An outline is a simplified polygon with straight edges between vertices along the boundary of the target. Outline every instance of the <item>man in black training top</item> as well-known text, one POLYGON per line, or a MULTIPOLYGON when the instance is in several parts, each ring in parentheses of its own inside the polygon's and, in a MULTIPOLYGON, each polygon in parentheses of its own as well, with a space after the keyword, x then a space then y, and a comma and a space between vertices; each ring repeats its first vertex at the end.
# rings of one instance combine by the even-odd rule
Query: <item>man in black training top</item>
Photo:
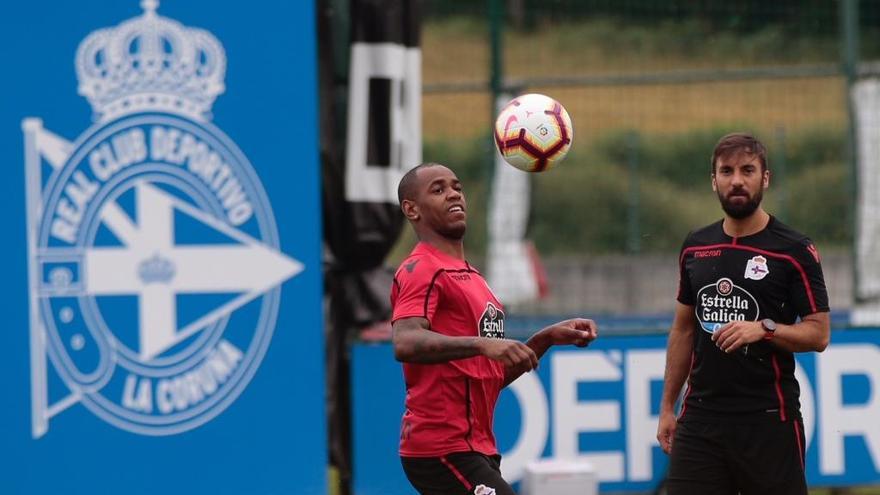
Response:
POLYGON ((713 151, 711 181, 725 214, 724 219, 688 234, 680 254, 680 281, 675 314, 669 335, 665 379, 657 437, 663 450, 670 455, 667 490, 670 495, 807 494, 804 466, 805 441, 799 402, 799 387, 794 375, 794 352, 823 351, 829 343, 830 329, 828 300, 818 252, 810 240, 764 211, 760 202, 770 180, 765 146, 750 134, 735 133, 722 137, 713 151), (688 384, 679 416, 675 418, 674 405, 686 379, 688 384))

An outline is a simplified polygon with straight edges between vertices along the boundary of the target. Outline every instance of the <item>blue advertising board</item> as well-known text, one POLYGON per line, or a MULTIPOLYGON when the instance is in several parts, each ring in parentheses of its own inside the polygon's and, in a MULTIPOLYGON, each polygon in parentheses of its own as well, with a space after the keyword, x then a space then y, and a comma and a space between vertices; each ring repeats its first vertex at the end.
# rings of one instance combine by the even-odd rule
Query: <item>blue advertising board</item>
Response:
POLYGON ((1 196, 8 220, 0 254, 6 262, 2 290, 4 313, 2 434, 4 456, 0 492, 13 494, 110 493, 323 494, 327 492, 321 300, 320 223, 315 13, 313 1, 232 3, 202 1, 108 0, 85 2, 16 2, 6 5, 0 23, 0 106, 0 138, 5 174, 1 196))
MULTIPOLYGON (((662 480, 668 461, 655 438, 665 363, 665 336, 601 337, 587 349, 553 348, 543 357, 539 370, 522 376, 503 392, 496 409, 495 430, 502 456, 502 474, 514 484, 522 480, 528 463, 541 459, 575 459, 589 462, 596 468, 602 492, 625 492, 652 491, 662 480)), ((806 465, 810 486, 842 486, 880 483, 880 371, 880 329, 833 331, 831 345, 822 353, 796 354, 807 448, 806 465)), ((414 494, 401 469, 397 451, 400 419, 403 412, 404 389, 400 364, 395 362, 390 344, 361 345, 354 348, 352 369, 354 421, 354 490, 357 495, 414 494)))

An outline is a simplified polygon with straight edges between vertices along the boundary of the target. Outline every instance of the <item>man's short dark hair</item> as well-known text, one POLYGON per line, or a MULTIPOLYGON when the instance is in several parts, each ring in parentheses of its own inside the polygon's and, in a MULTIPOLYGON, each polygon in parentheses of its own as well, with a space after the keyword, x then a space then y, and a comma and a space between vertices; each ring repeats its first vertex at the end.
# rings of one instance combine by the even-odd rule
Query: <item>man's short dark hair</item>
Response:
POLYGON ((723 160, 733 156, 739 153, 756 156, 760 159, 762 172, 769 169, 766 148, 758 139, 751 134, 743 132, 736 132, 725 135, 721 138, 716 145, 711 160, 711 171, 713 175, 715 174, 716 164, 719 158, 723 160))
POLYGON ((415 189, 418 171, 422 169, 437 166, 445 166, 435 162, 427 162, 418 165, 406 172, 399 182, 397 194, 399 203, 401 203, 405 199, 412 199, 414 195, 414 187, 415 189))

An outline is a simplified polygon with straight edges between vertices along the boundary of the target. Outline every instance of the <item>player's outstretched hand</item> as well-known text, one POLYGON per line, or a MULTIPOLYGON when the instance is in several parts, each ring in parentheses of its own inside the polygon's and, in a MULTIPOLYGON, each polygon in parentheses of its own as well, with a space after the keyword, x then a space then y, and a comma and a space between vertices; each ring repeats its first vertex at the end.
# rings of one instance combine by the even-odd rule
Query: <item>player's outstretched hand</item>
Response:
POLYGON ((480 346, 481 354, 489 358, 500 362, 509 368, 516 368, 525 371, 529 371, 538 367, 538 358, 534 351, 529 347, 521 342, 515 340, 500 338, 485 338, 480 341, 480 346))
POLYGON ((552 345, 574 345, 580 347, 584 347, 597 338, 598 334, 598 329, 596 324, 592 319, 577 318, 572 319, 559 322, 544 329, 552 345))

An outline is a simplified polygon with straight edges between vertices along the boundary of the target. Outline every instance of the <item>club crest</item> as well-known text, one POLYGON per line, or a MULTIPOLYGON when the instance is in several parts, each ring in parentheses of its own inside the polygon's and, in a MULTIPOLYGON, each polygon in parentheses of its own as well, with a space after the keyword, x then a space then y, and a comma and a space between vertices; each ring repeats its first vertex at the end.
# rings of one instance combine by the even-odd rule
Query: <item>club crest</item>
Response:
POLYGON ((761 280, 768 275, 770 271, 767 260, 764 256, 757 255, 747 261, 744 277, 747 279, 757 280, 761 280))
POLYGON ((144 0, 142 15, 88 35, 78 47, 75 64, 80 93, 92 106, 94 123, 72 142, 45 129, 40 118, 24 119, 29 272, 33 436, 38 439, 48 431, 51 418, 77 403, 117 428, 143 435, 170 435, 190 430, 214 418, 235 401, 254 375, 270 343, 279 307, 281 284, 304 269, 301 263, 283 254, 269 200, 248 158, 229 137, 211 123, 210 107, 223 90, 227 56, 214 35, 158 15, 156 0, 144 0))

